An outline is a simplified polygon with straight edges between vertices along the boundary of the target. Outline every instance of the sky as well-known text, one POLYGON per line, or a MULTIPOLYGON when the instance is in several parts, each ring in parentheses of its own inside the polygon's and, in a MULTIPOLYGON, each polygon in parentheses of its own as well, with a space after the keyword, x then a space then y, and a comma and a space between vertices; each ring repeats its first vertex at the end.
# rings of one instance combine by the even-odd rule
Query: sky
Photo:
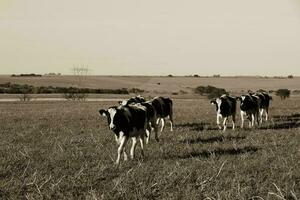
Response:
POLYGON ((72 74, 74 66, 88 66, 90 75, 189 75, 193 74, 206 75, 220 74, 225 75, 300 75, 300 0, 169 0, 84 0, 0 0, 0 74, 39 73, 53 73, 72 74))

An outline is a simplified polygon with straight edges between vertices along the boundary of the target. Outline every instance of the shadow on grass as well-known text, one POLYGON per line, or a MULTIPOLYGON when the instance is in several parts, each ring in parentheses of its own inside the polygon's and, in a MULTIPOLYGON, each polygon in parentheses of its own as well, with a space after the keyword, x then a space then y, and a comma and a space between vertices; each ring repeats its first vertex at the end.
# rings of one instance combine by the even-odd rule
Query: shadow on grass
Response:
MULTIPOLYGON (((300 126, 300 113, 295 113, 297 114, 285 115, 276 115, 271 118, 268 122, 263 122, 262 127, 261 125, 258 129, 266 130, 267 129, 284 129, 299 128, 300 126)), ((195 123, 190 123, 189 122, 185 123, 177 124, 176 127, 183 128, 187 128, 194 131, 215 130, 219 130, 217 126, 213 124, 205 122, 195 123)), ((242 130, 252 130, 251 128, 247 128, 247 126, 242 130)), ((220 141, 224 141, 222 139, 218 138, 214 140, 220 141)), ((227 127, 228 130, 231 130, 232 127, 228 126, 227 127)), ((238 125, 236 128, 240 128, 238 125)))
POLYGON ((214 126, 210 123, 205 122, 195 123, 188 123, 190 122, 186 123, 176 124, 176 127, 183 128, 190 128, 188 129, 196 131, 211 130, 220 130, 215 126, 214 126))
POLYGON ((213 136, 215 137, 203 138, 199 137, 194 139, 186 139, 179 141, 182 143, 192 144, 201 143, 208 143, 221 142, 225 140, 241 140, 246 138, 246 136, 213 136))
POLYGON ((292 114, 290 115, 277 115, 273 116, 271 120, 261 127, 258 129, 264 129, 262 130, 269 129, 284 129, 299 128, 300 126, 300 114, 292 114))
POLYGON ((199 157, 208 158, 212 156, 220 156, 231 155, 233 156, 248 153, 254 153, 258 151, 259 150, 257 147, 251 146, 244 146, 246 147, 238 148, 228 148, 224 149, 218 148, 214 150, 211 151, 207 150, 199 151, 194 151, 186 153, 182 155, 167 155, 166 154, 165 159, 189 159, 195 157, 199 157))

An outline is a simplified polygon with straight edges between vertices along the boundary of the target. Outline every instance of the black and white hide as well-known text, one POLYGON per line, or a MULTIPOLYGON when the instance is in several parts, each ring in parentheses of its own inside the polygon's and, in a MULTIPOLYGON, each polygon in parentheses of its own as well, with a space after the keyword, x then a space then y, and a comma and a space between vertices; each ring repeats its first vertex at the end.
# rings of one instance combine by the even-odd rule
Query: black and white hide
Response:
POLYGON ((244 126, 245 116, 249 121, 249 128, 250 128, 254 127, 255 123, 256 120, 258 125, 259 123, 259 109, 261 104, 261 100, 258 96, 250 94, 245 94, 247 95, 241 95, 238 99, 240 102, 241 121, 241 128, 245 127, 244 126))
POLYGON ((265 121, 268 121, 269 111, 270 100, 272 100, 272 98, 268 93, 264 92, 258 92, 254 95, 257 96, 260 98, 260 105, 259 109, 260 123, 264 122, 263 121, 263 115, 265 112, 265 121))
POLYGON ((124 106, 127 105, 138 103, 141 103, 146 101, 145 98, 140 95, 137 96, 133 97, 132 97, 126 100, 120 101, 119 100, 119 104, 124 106))
POLYGON ((168 118, 169 120, 170 126, 170 130, 173 131, 173 102, 170 98, 166 97, 156 97, 151 100, 150 101, 154 108, 156 112, 157 118, 157 123, 158 125, 160 121, 161 123, 161 128, 160 132, 162 132, 164 128, 165 124, 165 118, 168 118))
POLYGON ((232 127, 233 131, 235 128, 235 124, 236 108, 236 98, 225 94, 222 96, 211 101, 211 104, 216 106, 217 118, 217 124, 219 129, 222 129, 221 125, 220 124, 220 119, 224 118, 223 122, 223 130, 224 132, 227 128, 227 123, 228 117, 232 116, 232 127))
POLYGON ((146 133, 147 123, 147 118, 146 107, 139 105, 130 105, 126 106, 111 107, 106 110, 99 110, 100 115, 105 116, 107 119, 109 129, 114 132, 115 138, 118 145, 116 164, 119 165, 120 161, 121 154, 124 153, 124 160, 127 160, 127 155, 125 149, 126 144, 129 138, 133 139, 132 140, 132 144, 130 152, 130 155, 133 160, 134 156, 137 139, 140 139, 141 151, 142 156, 144 156, 144 141, 145 137, 147 137, 146 133))
POLYGON ((134 105, 141 105, 145 107, 146 108, 147 122, 147 137, 146 142, 148 145, 150 138, 150 137, 152 130, 154 130, 155 136, 155 140, 158 141, 159 141, 158 136, 158 131, 157 116, 156 111, 154 106, 153 106, 151 101, 145 101, 145 98, 139 95, 135 97, 131 97, 130 99, 119 102, 121 106, 122 104, 123 106, 134 105))

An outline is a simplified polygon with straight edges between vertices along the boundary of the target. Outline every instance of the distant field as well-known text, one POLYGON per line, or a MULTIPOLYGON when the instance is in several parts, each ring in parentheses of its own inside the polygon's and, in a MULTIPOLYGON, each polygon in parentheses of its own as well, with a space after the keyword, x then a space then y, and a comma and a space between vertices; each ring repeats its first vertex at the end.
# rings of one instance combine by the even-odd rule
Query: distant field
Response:
POLYGON ((115 102, 18 102, 0 103, 0 158, 0 199, 206 199, 264 199, 268 200, 279 199, 296 199, 300 197, 300 128, 300 97, 293 97, 284 101, 275 98, 271 103, 270 113, 271 119, 260 128, 242 130, 238 127, 236 131, 229 130, 223 134, 215 127, 215 109, 207 99, 174 99, 175 131, 170 133, 168 123, 165 131, 160 137, 161 141, 157 144, 152 137, 150 143, 146 148, 146 158, 141 160, 139 146, 136 150, 137 159, 127 162, 121 161, 121 168, 116 168, 113 164, 116 158, 116 146, 113 135, 107 128, 107 120, 99 116, 98 110, 115 104, 115 102))
POLYGON ((79 81, 78 77, 70 76, 54 76, 32 77, 13 77, 1 75, 0 78, 0 83, 9 82, 23 84, 28 84, 36 86, 50 86, 48 85, 56 86, 69 87, 73 86, 77 87, 100 88, 114 89, 125 88, 138 88, 143 89, 152 93, 170 94, 171 93, 183 91, 187 92, 191 92, 191 88, 201 85, 205 86, 208 85, 224 88, 230 92, 239 93, 243 91, 251 90, 255 91, 259 89, 272 90, 276 90, 280 88, 286 88, 292 90, 300 89, 300 77, 296 77, 292 79, 266 78, 254 77, 232 77, 210 78, 179 77, 158 77, 136 76, 88 76, 83 78, 79 81))

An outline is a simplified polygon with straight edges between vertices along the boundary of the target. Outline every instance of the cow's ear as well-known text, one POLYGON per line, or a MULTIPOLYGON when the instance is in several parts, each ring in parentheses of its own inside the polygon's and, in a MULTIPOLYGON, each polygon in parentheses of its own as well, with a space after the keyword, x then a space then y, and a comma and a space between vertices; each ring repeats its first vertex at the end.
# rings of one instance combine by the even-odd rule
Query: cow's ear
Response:
MULTIPOLYGON (((128 100, 122 100, 124 101, 119 101, 119 105, 124 106, 128 105, 128 100)), ((117 108, 116 106, 115 108, 117 108)))
POLYGON ((216 99, 214 99, 209 102, 213 105, 216 104, 216 99))
POLYGON ((104 110, 105 109, 100 109, 99 111, 100 115, 105 116, 103 117, 107 117, 108 111, 104 110))

